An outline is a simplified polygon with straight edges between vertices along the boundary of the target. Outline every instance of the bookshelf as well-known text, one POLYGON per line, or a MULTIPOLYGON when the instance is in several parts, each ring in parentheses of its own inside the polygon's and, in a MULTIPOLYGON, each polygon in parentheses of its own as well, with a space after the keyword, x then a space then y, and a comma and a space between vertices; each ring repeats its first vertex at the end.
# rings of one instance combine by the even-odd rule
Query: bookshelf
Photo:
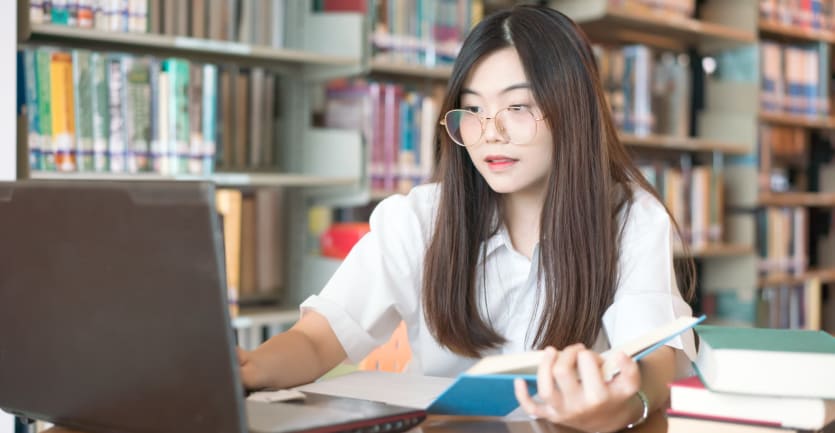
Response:
POLYGON ((716 244, 710 244, 690 247, 689 254, 686 254, 682 251, 676 251, 675 256, 677 258, 683 258, 690 257, 702 259, 707 258, 713 258, 730 257, 746 255, 753 253, 753 246, 746 244, 727 244, 720 243, 716 244))
POLYGON ((835 193, 798 192, 789 192, 785 193, 764 193, 759 196, 759 206, 784 207, 808 207, 831 208, 835 208, 835 193))
POLYGON ((835 33, 829 31, 791 26, 769 20, 760 19, 758 23, 758 30, 761 35, 781 39, 795 40, 813 42, 835 43, 835 33))
POLYGON ((142 55, 150 53, 160 57, 174 57, 214 63, 232 63, 243 66, 264 67, 294 73, 316 69, 325 72, 344 66, 359 68, 362 60, 355 56, 337 55, 301 50, 275 48, 236 42, 146 33, 104 32, 100 30, 77 28, 59 25, 43 24, 32 25, 27 43, 104 51, 133 53, 142 55))
MULTIPOLYGON (((719 67, 719 75, 706 74, 704 89, 704 105, 696 115, 696 137, 681 138, 621 135, 623 142, 637 151, 636 155, 661 149, 693 154, 694 161, 706 164, 719 164, 723 172, 726 199, 725 238, 722 243, 691 249, 689 256, 700 260, 699 269, 700 291, 710 294, 734 293, 737 300, 757 299, 762 286, 799 285, 813 279, 820 279, 822 283, 833 282, 832 259, 818 259, 817 268, 799 272, 763 274, 759 257, 765 241, 758 214, 772 208, 799 209, 835 207, 835 189, 824 192, 761 193, 758 186, 764 179, 760 173, 758 147, 760 127, 775 126, 803 129, 807 141, 812 131, 827 133, 835 128, 835 119, 826 112, 790 113, 760 108, 760 86, 763 80, 759 44, 764 40, 818 47, 835 43, 835 35, 830 31, 760 19, 759 0, 736 0, 732 2, 711 0, 699 2, 698 18, 686 18, 631 2, 553 0, 548 4, 566 13, 582 25, 592 40, 610 43, 641 43, 664 50, 695 50, 701 58, 715 59, 719 67)), ((820 49, 822 70, 831 73, 829 53, 826 49, 820 49)), ((730 317, 731 322, 753 324, 754 318, 742 321, 730 317)), ((684 257, 679 250, 675 256, 684 257)))
MULTIPOLYGON (((809 281, 818 280, 823 284, 832 283, 832 253, 822 250, 820 237, 821 212, 830 212, 835 205, 835 191, 819 192, 826 189, 813 173, 815 164, 824 164, 811 156, 812 136, 827 137, 835 127, 835 122, 828 107, 831 93, 827 79, 818 79, 832 74, 830 45, 834 42, 833 33, 824 26, 815 29, 816 17, 809 11, 809 20, 786 24, 767 17, 758 0, 741 0, 734 2, 707 2, 702 12, 718 22, 751 30, 757 35, 755 43, 719 59, 718 73, 707 78, 706 108, 700 116, 701 124, 713 134, 722 129, 733 131, 737 138, 753 145, 749 154, 729 158, 726 167, 728 208, 727 223, 735 238, 751 242, 756 248, 750 255, 710 262, 704 269, 706 277, 704 290, 718 295, 717 299, 734 299, 729 305, 755 304, 748 319, 730 318, 732 322, 746 322, 769 326, 785 322, 783 316, 820 317, 822 295, 805 287, 809 281), (812 297, 817 299, 798 308, 781 296, 772 296, 775 290, 782 292, 801 292, 800 298, 812 297), (799 74, 804 74, 803 85, 806 92, 801 99, 786 90, 799 79, 799 74), (788 71, 787 64, 798 65, 798 58, 805 69, 788 71)), ((808 326, 823 326, 819 322, 808 326)))
POLYGON ((749 147, 743 144, 727 141, 694 137, 680 137, 665 135, 650 134, 646 136, 623 133, 619 134, 620 139, 626 146, 638 149, 671 151, 676 152, 696 152, 709 153, 716 152, 729 155, 743 155, 749 153, 749 147))
POLYGON ((835 129, 835 118, 831 117, 813 116, 808 116, 793 114, 766 112, 759 112, 759 118, 762 122, 776 125, 823 130, 831 130, 835 129))
POLYGON ((370 68, 369 72, 372 74, 389 76, 395 78, 428 79, 442 81, 446 81, 452 73, 452 66, 434 66, 418 65, 402 62, 373 58, 370 63, 370 68))
POLYGON ((582 25, 592 39, 601 42, 627 42, 642 43, 652 46, 683 51, 687 48, 694 46, 703 51, 715 51, 756 41, 756 34, 752 31, 725 24, 684 17, 674 13, 658 10, 634 3, 626 2, 619 6, 605 0, 553 0, 550 5, 565 13, 582 25))
MULTIPOLYGON (((27 146, 2 151, 0 161, 18 161, 23 169, 10 175, 10 179, 46 179, 119 181, 210 180, 220 188, 233 188, 250 197, 265 189, 281 193, 281 216, 274 221, 275 230, 281 232, 283 248, 275 266, 284 270, 283 286, 270 288, 270 292, 259 291, 252 299, 256 304, 281 302, 293 310, 298 302, 321 287, 308 284, 305 277, 292 270, 312 268, 305 265, 306 206, 319 199, 362 193, 367 188, 364 177, 365 149, 359 132, 314 127, 311 120, 316 88, 322 81, 368 71, 368 32, 365 17, 355 13, 313 13, 312 0, 286 2, 283 14, 285 37, 281 47, 256 43, 193 37, 169 34, 115 32, 50 24, 29 24, 29 2, 17 2, 21 10, 0 6, 0 14, 19 19, 20 27, 10 27, 19 48, 53 47, 58 50, 84 49, 96 52, 152 56, 158 59, 175 58, 249 71, 257 67, 276 78, 276 111, 281 114, 274 139, 276 165, 247 168, 232 167, 209 174, 161 174, 149 172, 131 173, 36 171, 28 170, 27 146)), ((268 146, 270 142, 258 143, 261 138, 253 137, 246 144, 268 146)), ((18 131, 26 132, 25 122, 18 131)))
POLYGON ((835 283, 835 268, 829 268, 825 269, 811 269, 799 275, 774 275, 758 279, 758 287, 784 286, 794 286, 803 284, 807 281, 814 279, 818 279, 821 284, 830 283, 835 283))
POLYGON ((195 181, 199 180, 212 181, 218 186, 229 187, 268 187, 272 188, 293 187, 327 187, 350 186, 356 183, 358 179, 351 177, 329 177, 273 173, 265 172, 261 173, 249 172, 217 172, 211 175, 205 176, 183 174, 179 175, 165 175, 153 173, 120 174, 116 173, 71 173, 49 172, 35 172, 30 175, 30 179, 65 180, 138 181, 195 181))

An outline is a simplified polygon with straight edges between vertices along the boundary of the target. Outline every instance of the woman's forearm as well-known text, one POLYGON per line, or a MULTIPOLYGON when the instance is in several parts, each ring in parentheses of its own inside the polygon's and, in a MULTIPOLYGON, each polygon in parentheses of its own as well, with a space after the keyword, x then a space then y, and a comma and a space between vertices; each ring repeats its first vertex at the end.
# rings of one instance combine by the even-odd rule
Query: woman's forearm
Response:
POLYGON ((273 337, 252 352, 252 359, 258 372, 258 385, 263 388, 282 389, 314 381, 343 361, 346 357, 345 352, 326 319, 318 313, 308 312, 289 330, 273 337))

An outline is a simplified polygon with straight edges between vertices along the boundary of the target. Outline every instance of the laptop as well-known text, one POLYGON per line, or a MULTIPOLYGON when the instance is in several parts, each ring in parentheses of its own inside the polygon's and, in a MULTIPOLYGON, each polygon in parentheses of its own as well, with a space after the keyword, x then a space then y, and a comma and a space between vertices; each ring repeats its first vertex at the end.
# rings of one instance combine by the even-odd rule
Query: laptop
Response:
POLYGON ((302 402, 260 403, 244 399, 227 303, 220 221, 215 210, 215 188, 208 182, 23 181, 0 183, 0 410, 89 432, 155 433, 160 432, 196 433, 394 431, 407 430, 425 418, 425 411, 366 401, 311 394, 302 402))

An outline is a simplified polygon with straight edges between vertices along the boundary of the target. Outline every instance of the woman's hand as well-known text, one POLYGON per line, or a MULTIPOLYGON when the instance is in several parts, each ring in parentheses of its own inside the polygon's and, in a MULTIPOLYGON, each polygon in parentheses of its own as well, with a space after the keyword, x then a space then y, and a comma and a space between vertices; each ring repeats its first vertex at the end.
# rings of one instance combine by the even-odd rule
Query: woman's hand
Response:
POLYGON ((586 431, 605 432, 621 429, 640 415, 640 403, 636 395, 641 383, 641 376, 637 363, 622 353, 618 353, 615 360, 621 372, 609 382, 604 381, 602 368, 603 360, 600 355, 586 348, 581 343, 565 348, 562 352, 558 352, 552 347, 546 348, 544 358, 538 369, 537 378, 538 394, 543 403, 536 403, 529 394, 526 383, 520 379, 515 380, 515 395, 521 406, 528 414, 559 424, 586 431))
POLYGON ((262 373, 260 373, 254 358, 253 352, 244 350, 239 347, 237 349, 237 356, 239 363, 241 378, 243 385, 246 390, 254 390, 264 388, 262 384, 262 373))

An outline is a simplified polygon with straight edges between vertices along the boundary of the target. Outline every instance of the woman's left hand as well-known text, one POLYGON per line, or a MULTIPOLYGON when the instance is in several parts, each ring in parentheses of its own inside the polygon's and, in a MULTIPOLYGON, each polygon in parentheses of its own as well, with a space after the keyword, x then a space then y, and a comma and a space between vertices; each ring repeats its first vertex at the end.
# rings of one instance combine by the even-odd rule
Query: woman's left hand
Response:
POLYGON ((602 432, 613 431, 623 428, 635 416, 630 409, 635 403, 630 404, 630 399, 635 399, 641 383, 641 374, 636 362, 622 353, 614 354, 620 370, 619 374, 609 382, 604 381, 602 365, 603 361, 600 355, 581 344, 566 347, 561 353, 552 347, 545 348, 545 355, 538 369, 537 376, 538 395, 543 403, 538 403, 530 396, 524 380, 518 378, 515 382, 515 395, 521 406, 528 414, 559 424, 586 431, 602 432))

